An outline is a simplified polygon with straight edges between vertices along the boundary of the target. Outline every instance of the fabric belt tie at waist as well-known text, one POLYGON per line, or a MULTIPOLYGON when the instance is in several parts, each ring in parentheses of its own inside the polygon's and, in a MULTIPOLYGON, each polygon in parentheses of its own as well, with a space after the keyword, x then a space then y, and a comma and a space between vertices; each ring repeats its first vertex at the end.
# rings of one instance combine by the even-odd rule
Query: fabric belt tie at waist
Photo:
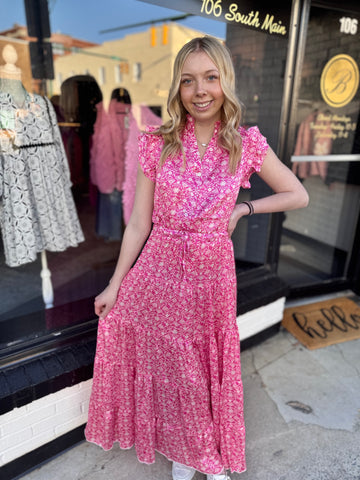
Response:
POLYGON ((181 269, 182 267, 182 279, 186 278, 186 255, 189 251, 190 241, 194 241, 194 239, 203 240, 214 240, 223 237, 228 237, 228 232, 220 232, 204 233, 194 232, 183 230, 170 229, 161 225, 155 224, 154 227, 155 231, 159 230, 166 235, 173 236, 179 238, 182 242, 181 269))
POLYGON ((188 238, 206 240, 212 240, 218 238, 224 237, 228 237, 227 231, 217 231, 209 233, 195 232, 184 230, 171 229, 163 226, 159 224, 154 224, 153 228, 155 231, 160 230, 162 233, 175 236, 182 238, 188 238))

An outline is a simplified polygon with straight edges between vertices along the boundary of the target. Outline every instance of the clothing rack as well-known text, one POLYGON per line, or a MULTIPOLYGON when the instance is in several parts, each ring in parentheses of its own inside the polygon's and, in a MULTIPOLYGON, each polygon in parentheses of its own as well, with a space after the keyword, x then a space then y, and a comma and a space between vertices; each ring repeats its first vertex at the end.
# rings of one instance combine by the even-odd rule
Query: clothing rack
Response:
POLYGON ((58 125, 61 127, 77 127, 81 126, 81 123, 77 122, 58 122, 58 125))

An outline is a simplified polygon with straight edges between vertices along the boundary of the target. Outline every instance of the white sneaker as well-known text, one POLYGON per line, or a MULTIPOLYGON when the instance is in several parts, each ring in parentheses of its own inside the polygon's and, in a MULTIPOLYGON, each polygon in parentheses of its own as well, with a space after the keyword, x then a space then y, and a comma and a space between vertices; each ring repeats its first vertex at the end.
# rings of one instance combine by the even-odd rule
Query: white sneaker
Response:
POLYGON ((173 480, 191 480, 193 477, 196 471, 195 469, 191 467, 185 466, 176 462, 173 462, 172 469, 172 474, 173 480))
POLYGON ((227 476, 227 474, 207 474, 207 480, 230 480, 230 477, 227 476))

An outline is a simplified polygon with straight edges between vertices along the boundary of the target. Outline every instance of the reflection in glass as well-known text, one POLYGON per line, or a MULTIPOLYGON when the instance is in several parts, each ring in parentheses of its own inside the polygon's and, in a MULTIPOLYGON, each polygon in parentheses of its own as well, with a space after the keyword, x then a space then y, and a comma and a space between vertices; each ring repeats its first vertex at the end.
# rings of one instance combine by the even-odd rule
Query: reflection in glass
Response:
MULTIPOLYGON (((339 27, 342 12, 312 7, 309 22, 306 45, 296 112, 296 132, 292 152, 292 169, 303 182, 310 195, 310 206, 302 211, 287 212, 285 218, 280 251, 279 273, 292 287, 303 287, 320 284, 326 281, 345 278, 348 270, 360 208, 360 174, 358 161, 344 161, 340 155, 359 153, 359 131, 358 122, 360 103, 356 96, 340 106, 325 101, 334 89, 333 78, 324 83, 324 74, 330 62, 341 57, 351 57, 358 65, 360 61, 360 48, 358 42, 354 42, 352 36, 343 33, 339 27), (327 88, 328 96, 323 95, 322 88, 327 88)), ((346 87, 345 82, 341 87, 343 91, 346 87)))
MULTIPOLYGON (((34 208, 32 219, 41 214, 56 231, 51 241, 62 239, 62 245, 53 248, 47 243, 35 250, 28 262, 13 267, 6 264, 7 246, 14 242, 5 242, 6 249, 0 248, 0 327, 1 349, 37 339, 66 328, 94 321, 93 300, 109 281, 117 258, 124 228, 129 218, 134 199, 138 157, 138 135, 146 125, 160 125, 166 116, 166 102, 174 54, 187 39, 198 36, 201 32, 173 23, 166 29, 168 41, 151 46, 149 29, 109 42, 98 44, 59 33, 51 35, 57 45, 53 48, 55 79, 45 81, 47 97, 39 95, 39 82, 32 79, 29 52, 29 42, 25 26, 11 29, 12 38, 0 37, 0 52, 9 44, 7 59, 0 59, 1 78, 0 133, 2 165, 8 150, 12 152, 12 167, 20 166, 25 172, 39 165, 31 192, 33 196, 44 180, 50 193, 35 196, 37 203, 19 201, 16 213, 22 217, 18 224, 27 231, 33 232, 32 224, 27 215, 30 206, 34 208), (45 267, 49 269, 53 294, 53 308, 45 308, 41 272, 45 267), (12 83, 4 74, 10 68, 19 76, 12 83), (40 196, 46 202, 40 206, 40 196)), ((10 218, 4 192, 4 170, 0 177, 3 220, 10 218)), ((21 175, 14 175, 18 188, 23 186, 21 175)), ((158 37, 164 29, 156 26, 158 37)), ((21 198, 21 187, 16 189, 21 198)), ((4 224, 1 233, 4 241, 4 224)))

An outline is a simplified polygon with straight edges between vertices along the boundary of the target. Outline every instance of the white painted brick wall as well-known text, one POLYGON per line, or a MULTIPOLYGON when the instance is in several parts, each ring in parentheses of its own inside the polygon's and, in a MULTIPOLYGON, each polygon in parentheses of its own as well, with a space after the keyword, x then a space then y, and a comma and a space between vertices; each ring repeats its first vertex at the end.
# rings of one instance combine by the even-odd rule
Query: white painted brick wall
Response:
POLYGON ((0 416, 0 467, 26 454, 87 422, 88 409, 92 380, 87 381, 64 389, 35 401, 29 404, 0 416))
POLYGON ((237 323, 239 331, 240 340, 244 340, 282 321, 285 303, 285 297, 281 297, 273 302, 245 313, 245 314, 237 316, 237 323))

